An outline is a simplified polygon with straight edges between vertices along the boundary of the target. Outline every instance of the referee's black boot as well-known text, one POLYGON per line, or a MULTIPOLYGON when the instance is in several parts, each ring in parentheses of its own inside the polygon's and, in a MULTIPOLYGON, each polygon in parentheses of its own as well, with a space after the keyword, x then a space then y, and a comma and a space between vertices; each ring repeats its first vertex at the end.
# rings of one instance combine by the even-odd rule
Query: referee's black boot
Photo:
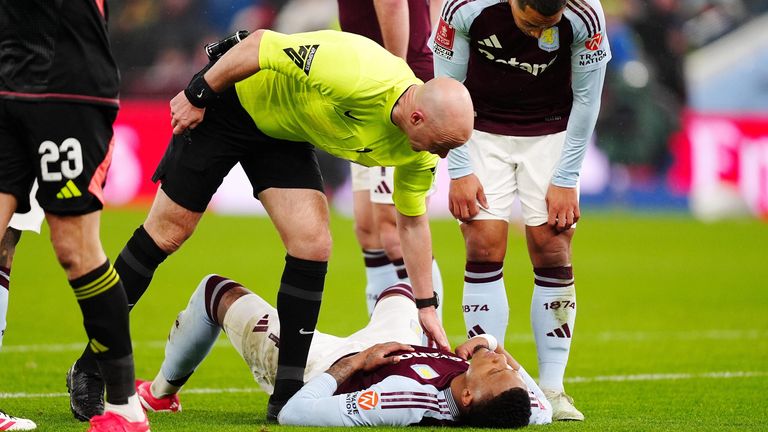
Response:
POLYGON ((94 416, 104 414, 104 395, 105 383, 98 369, 92 370, 87 370, 79 365, 77 360, 66 374, 66 383, 70 399, 70 408, 75 418, 81 421, 88 421, 94 416))
POLYGON ((278 416, 280 412, 287 402, 287 400, 274 400, 273 395, 269 399, 267 407, 266 418, 267 421, 273 423, 277 423, 278 416))

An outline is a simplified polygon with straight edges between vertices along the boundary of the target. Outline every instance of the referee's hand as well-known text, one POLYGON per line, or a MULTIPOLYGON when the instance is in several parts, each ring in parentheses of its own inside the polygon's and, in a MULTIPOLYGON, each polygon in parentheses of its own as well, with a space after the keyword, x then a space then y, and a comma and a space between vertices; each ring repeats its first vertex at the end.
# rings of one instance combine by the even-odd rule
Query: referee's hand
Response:
POLYGON ((183 91, 177 94, 170 102, 171 124, 174 136, 181 134, 188 129, 193 129, 204 119, 205 108, 197 108, 190 103, 183 91))

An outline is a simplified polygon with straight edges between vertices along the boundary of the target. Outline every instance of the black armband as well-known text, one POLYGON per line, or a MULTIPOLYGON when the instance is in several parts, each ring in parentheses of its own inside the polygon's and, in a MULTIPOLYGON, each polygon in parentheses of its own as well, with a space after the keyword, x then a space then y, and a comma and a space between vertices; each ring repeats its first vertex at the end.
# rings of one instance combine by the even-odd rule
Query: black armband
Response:
POLYGON ((196 75, 190 82, 186 89, 184 90, 184 94, 192 105, 198 108, 205 108, 214 100, 218 97, 217 93, 213 91, 209 85, 205 80, 202 73, 196 75))

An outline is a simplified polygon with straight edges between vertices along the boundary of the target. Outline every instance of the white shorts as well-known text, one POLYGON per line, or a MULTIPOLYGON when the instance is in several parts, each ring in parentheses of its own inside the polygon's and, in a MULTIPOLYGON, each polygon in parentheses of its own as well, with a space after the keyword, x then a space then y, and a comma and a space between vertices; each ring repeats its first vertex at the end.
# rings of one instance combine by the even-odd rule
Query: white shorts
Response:
POLYGON ((36 180, 30 193, 30 203, 31 209, 29 212, 21 214, 19 213, 14 213, 8 225, 12 228, 23 231, 33 231, 39 234, 42 223, 45 218, 44 212, 35 199, 35 195, 38 187, 36 180))
POLYGON ((498 135, 475 130, 466 145, 474 173, 482 184, 489 206, 487 210, 481 208, 474 220, 504 220, 510 222, 515 219, 513 207, 516 198, 519 198, 524 223, 529 226, 537 226, 547 223, 548 219, 547 207, 545 198, 554 170, 559 162, 565 139, 565 132, 550 135, 534 137, 518 137, 498 135))
MULTIPOLYGON (((370 194, 370 202, 377 204, 385 204, 394 205, 392 196, 394 188, 394 167, 367 167, 350 162, 351 170, 352 192, 369 190, 370 194)), ((434 183, 427 195, 428 196, 432 195, 436 189, 434 183)))
MULTIPOLYGON (((367 326, 354 334, 344 338, 334 336, 315 331, 309 353, 304 378, 305 382, 324 372, 338 359, 348 354, 364 350, 375 344, 392 341, 408 344, 420 344, 422 339, 422 331, 419 323, 417 310, 413 301, 401 295, 392 295, 382 299, 376 306, 367 326)), ((276 309, 254 293, 240 298, 231 305, 224 319, 223 328, 234 347, 245 361, 253 374, 254 378, 263 390, 272 394, 277 367, 280 327, 276 309)))
POLYGON ((392 195, 394 187, 394 167, 366 167, 354 163, 350 163, 351 168, 352 188, 353 192, 370 190, 370 202, 378 204, 385 204, 394 205, 392 195))

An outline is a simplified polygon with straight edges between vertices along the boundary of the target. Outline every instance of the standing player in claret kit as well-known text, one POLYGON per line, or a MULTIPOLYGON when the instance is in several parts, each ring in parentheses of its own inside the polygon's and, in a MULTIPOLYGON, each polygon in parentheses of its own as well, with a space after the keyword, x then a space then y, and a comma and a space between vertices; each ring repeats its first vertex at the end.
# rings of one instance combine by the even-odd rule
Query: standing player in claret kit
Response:
POLYGON ((148 421, 135 394, 133 357, 129 331, 127 299, 119 277, 106 257, 99 238, 99 224, 103 200, 102 188, 111 159, 113 124, 118 108, 119 73, 111 53, 107 33, 107 6, 104 0, 49 1, 45 0, 0 0, 0 152, 3 156, 0 165, 0 226, 7 226, 12 213, 29 211, 29 193, 35 178, 39 186, 36 197, 44 211, 50 228, 52 245, 80 306, 93 361, 106 381, 107 401, 105 412, 90 419, 90 431, 149 431, 148 421))
POLYGON ((571 259, 571 242, 580 213, 578 201, 578 180, 584 155, 598 115, 606 65, 611 57, 604 16, 599 0, 449 0, 444 4, 440 21, 430 42, 434 55, 436 76, 450 76, 464 82, 471 94, 477 115, 472 138, 463 148, 451 151, 448 158, 451 181, 449 199, 451 213, 461 221, 467 256, 463 303, 465 323, 469 335, 490 332, 503 343, 509 311, 502 274, 511 208, 516 197, 521 201, 529 253, 534 273, 534 287, 531 305, 531 320, 538 352, 540 384, 552 403, 555 420, 580 420, 584 418, 564 391, 563 379, 569 354, 576 313, 575 287, 571 259))
MULTIPOLYGON (((355 226, 355 233, 363 253, 366 270, 366 296, 368 313, 371 314, 379 294, 386 288, 398 282, 407 280, 408 275, 405 266, 395 220, 396 212, 392 196, 394 188, 394 169, 390 167, 366 167, 352 163, 351 168, 355 226)), ((427 44, 431 33, 432 26, 442 4, 442 0, 338 0, 340 28, 344 31, 359 34, 377 42, 393 54, 405 60, 418 78, 425 82, 433 78, 432 54, 427 44)), ((440 299, 443 294, 442 280, 437 262, 433 260, 432 269, 434 290, 440 299)), ((438 306, 438 315, 442 314, 442 308, 438 306)))

